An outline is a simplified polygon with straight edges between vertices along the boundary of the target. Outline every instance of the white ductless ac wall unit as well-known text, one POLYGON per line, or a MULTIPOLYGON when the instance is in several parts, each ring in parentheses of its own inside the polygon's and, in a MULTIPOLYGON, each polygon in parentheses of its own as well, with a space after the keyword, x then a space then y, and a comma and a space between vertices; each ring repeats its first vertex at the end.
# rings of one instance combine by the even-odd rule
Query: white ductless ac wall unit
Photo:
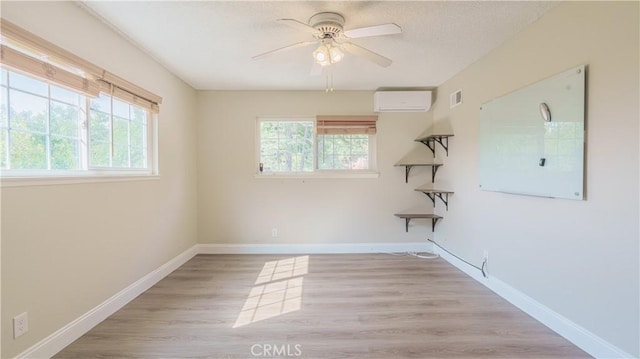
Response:
POLYGON ((431 91, 378 91, 374 93, 374 112, 425 112, 429 110, 431 106, 431 91))

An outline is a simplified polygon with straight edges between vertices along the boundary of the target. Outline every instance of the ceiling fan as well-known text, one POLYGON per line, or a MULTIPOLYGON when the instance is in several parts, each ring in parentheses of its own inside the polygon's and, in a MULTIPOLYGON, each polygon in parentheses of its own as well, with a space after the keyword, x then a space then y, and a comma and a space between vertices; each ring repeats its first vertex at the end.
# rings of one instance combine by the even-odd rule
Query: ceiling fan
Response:
POLYGON ((322 72, 322 68, 341 61, 344 57, 344 51, 353 55, 360 56, 382 67, 391 66, 392 60, 349 41, 350 39, 403 33, 401 27, 393 23, 389 23, 346 30, 343 29, 345 21, 342 15, 332 12, 321 12, 312 16, 307 24, 294 19, 278 19, 277 21, 289 26, 309 33, 314 37, 314 41, 304 41, 272 50, 252 57, 252 59, 257 60, 283 51, 315 44, 320 44, 313 53, 314 65, 311 70, 312 75, 318 75, 322 72))

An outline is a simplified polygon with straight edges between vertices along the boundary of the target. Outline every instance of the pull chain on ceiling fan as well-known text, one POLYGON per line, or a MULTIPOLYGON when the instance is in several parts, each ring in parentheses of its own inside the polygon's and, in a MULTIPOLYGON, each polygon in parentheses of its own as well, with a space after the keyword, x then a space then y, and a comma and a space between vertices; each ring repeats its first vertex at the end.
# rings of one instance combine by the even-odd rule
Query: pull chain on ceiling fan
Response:
POLYGON ((343 30, 345 21, 343 16, 337 13, 329 12, 322 12, 312 16, 307 24, 294 19, 280 19, 276 21, 311 34, 316 38, 312 41, 304 41, 272 50, 252 57, 252 59, 257 60, 284 51, 316 44, 320 44, 313 52, 314 63, 311 71, 311 75, 319 75, 324 67, 340 62, 345 56, 344 52, 364 58, 382 67, 387 67, 392 64, 392 60, 349 41, 351 39, 366 37, 389 35, 402 33, 401 27, 394 23, 390 23, 347 30, 343 30))

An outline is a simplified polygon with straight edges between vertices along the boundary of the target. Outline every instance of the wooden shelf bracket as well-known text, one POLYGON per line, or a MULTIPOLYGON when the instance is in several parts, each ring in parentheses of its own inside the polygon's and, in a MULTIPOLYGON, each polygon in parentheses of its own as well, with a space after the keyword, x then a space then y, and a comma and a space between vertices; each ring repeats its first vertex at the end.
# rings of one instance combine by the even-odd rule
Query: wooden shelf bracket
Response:
POLYGON ((448 143, 449 137, 454 136, 451 134, 432 134, 425 137, 418 138, 414 141, 420 142, 427 146, 431 151, 435 159, 436 152, 435 149, 435 143, 439 143, 445 151, 447 157, 448 155, 448 143))
POLYGON ((436 198, 439 198, 445 206, 445 207, 448 212, 448 206, 449 194, 453 194, 453 192, 449 191, 430 189, 418 188, 415 190, 423 193, 432 201, 434 208, 436 204, 436 198))
POLYGON ((408 179, 411 168, 415 167, 416 166, 430 166, 432 171, 431 182, 433 183, 435 179, 435 176, 439 167, 443 165, 441 164, 437 164, 433 163, 435 164, 396 164, 396 166, 404 166, 405 168, 405 183, 408 183, 408 179))
POLYGON ((418 218, 419 219, 431 219, 432 227, 432 232, 435 231, 435 226, 438 220, 443 218, 439 216, 432 214, 395 214, 395 216, 402 218, 405 220, 405 231, 408 232, 410 220, 418 218))

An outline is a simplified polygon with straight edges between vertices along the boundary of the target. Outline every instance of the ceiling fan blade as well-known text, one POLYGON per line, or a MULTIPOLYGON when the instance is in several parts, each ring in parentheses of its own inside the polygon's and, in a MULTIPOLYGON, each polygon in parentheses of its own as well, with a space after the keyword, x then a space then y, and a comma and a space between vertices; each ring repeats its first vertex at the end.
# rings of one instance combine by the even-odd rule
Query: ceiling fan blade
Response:
POLYGON ((387 67, 392 64, 392 60, 385 57, 362 47, 349 42, 346 42, 341 45, 344 50, 352 54, 363 57, 383 67, 387 67))
POLYGON ((384 24, 371 26, 353 29, 344 31, 344 35, 349 38, 357 38, 388 35, 402 33, 402 28, 394 23, 388 23, 384 24))
POLYGON ((324 67, 314 61, 310 71, 310 76, 320 76, 322 73, 324 69, 324 67))
POLYGON ((316 41, 303 41, 305 42, 301 42, 286 46, 269 51, 252 57, 253 60, 258 60, 279 52, 305 46, 311 45, 316 43, 316 41))
POLYGON ((307 24, 301 22, 294 19, 278 19, 277 21, 284 24, 294 28, 308 32, 315 35, 319 35, 322 33, 321 32, 317 30, 317 29, 307 24))

